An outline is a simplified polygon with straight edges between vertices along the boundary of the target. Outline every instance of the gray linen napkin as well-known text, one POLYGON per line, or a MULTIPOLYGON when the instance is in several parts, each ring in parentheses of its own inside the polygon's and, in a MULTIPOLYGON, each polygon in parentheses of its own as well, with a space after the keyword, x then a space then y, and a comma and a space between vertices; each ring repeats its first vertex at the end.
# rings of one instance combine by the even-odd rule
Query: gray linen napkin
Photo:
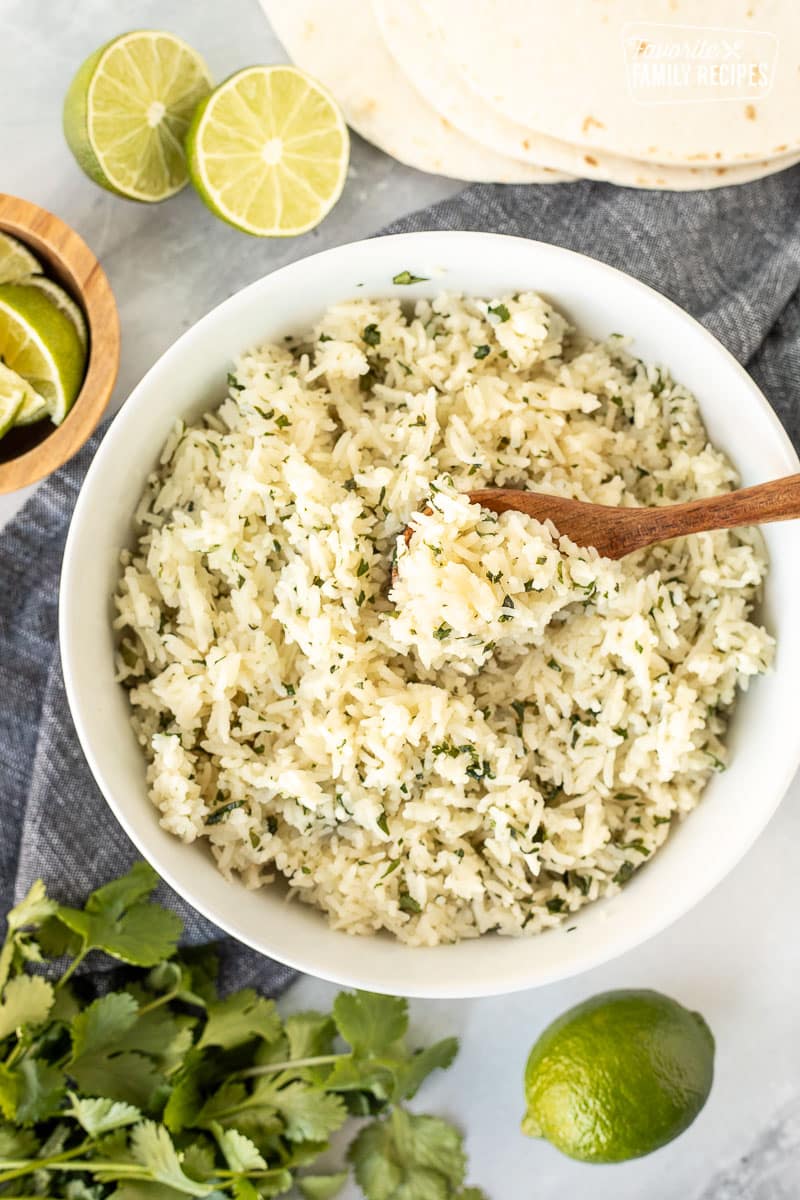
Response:
MULTIPOLYGON (((544 240, 579 250, 622 268, 668 295, 701 320, 752 371, 796 441, 800 441, 800 406, 794 403, 800 376, 800 168, 742 187, 695 194, 647 193, 587 182, 541 187, 472 185, 454 198, 395 223, 387 232, 432 229, 489 230, 544 240)), ((64 539, 79 486, 99 441, 95 437, 77 457, 42 486, 0 538, 0 890, 1 913, 41 875, 55 895, 72 903, 129 866, 137 854, 106 806, 86 766, 74 732, 65 697, 56 642, 57 586, 64 539)), ((257 983, 264 991, 280 992, 293 973, 229 941, 225 945, 227 986, 257 983)), ((221 933, 165 888, 161 897, 186 920, 186 941, 197 942, 219 937, 221 933)))

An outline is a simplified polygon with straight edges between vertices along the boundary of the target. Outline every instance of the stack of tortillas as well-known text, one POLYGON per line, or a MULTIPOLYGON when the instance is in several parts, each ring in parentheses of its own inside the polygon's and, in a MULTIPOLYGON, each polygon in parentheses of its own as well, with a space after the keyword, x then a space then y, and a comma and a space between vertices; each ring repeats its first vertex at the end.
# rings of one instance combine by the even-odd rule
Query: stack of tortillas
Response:
POLYGON ((800 160, 800 0, 533 0, 262 0, 266 13, 290 57, 332 91, 353 130, 409 166, 465 180, 547 183, 583 176, 635 187, 687 190, 741 183, 784 169, 800 160))

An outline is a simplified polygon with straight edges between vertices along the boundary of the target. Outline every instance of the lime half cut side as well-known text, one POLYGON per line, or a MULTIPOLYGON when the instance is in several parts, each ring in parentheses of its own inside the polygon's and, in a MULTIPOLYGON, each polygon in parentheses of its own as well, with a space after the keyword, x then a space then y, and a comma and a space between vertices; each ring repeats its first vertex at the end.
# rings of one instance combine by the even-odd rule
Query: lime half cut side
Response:
POLYGON ((349 134, 339 107, 325 89, 311 77, 291 66, 255 66, 236 73, 217 88, 198 108, 188 134, 187 147, 190 176, 200 195, 214 213, 244 232, 257 236, 285 237, 300 234, 314 228, 336 203, 344 186, 349 158, 349 134))
POLYGON ((42 266, 34 254, 20 241, 8 234, 0 231, 0 284, 18 281, 28 276, 41 274, 42 266))
POLYGON ((178 192, 187 182, 184 141, 193 111, 212 86, 206 63, 190 46, 170 33, 155 31, 137 31, 123 34, 96 51, 82 65, 68 90, 63 113, 65 138, 83 171, 98 184, 131 200, 158 202, 178 192))
POLYGON ((0 358, 7 367, 24 378, 47 404, 47 414, 56 425, 61 423, 77 397, 84 375, 85 353, 73 324, 49 299, 36 288, 17 284, 0 285, 0 358))

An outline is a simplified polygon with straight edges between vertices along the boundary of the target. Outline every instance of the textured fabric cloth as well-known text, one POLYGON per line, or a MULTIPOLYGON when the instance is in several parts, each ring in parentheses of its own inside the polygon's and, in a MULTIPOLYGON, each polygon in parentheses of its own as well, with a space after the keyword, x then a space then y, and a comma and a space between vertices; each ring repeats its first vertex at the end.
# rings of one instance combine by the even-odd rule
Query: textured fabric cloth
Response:
MULTIPOLYGON (((703 193, 646 193, 586 182, 543 187, 473 185, 454 198, 395 223, 387 232, 432 229, 485 230, 533 238, 579 250, 623 269, 666 294, 702 321, 757 378, 796 442, 800 440, 800 212, 800 168, 746 186, 703 193)), ((99 441, 96 436, 76 458, 44 484, 0 538, 0 800, 3 818, 0 842, 0 911, 4 911, 40 876, 54 894, 65 901, 80 902, 88 891, 128 867, 137 854, 104 803, 83 759, 66 703, 57 647, 57 589, 64 539, 79 486, 99 441)), ((265 991, 279 992, 292 978, 288 970, 229 941, 224 948, 227 986, 255 983, 265 991)), ((161 898, 184 917, 188 942, 220 937, 220 932, 165 888, 161 898)))

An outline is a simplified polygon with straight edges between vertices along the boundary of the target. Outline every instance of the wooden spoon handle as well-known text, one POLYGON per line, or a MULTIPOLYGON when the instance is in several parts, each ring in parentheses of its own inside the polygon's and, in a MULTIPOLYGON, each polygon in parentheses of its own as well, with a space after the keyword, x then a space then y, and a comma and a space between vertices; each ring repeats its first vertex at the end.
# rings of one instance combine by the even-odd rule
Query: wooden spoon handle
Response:
POLYGON ((620 510, 625 528, 620 534, 626 543, 625 553, 658 542, 695 533, 720 529, 727 529, 800 518, 800 474, 791 476, 723 494, 656 508, 641 508, 620 510))
POLYGON ((511 489, 484 489, 470 493, 470 499, 497 513, 516 510, 542 521, 550 519, 559 530, 580 546, 594 546, 602 556, 617 559, 642 548, 678 537, 705 531, 757 525, 800 517, 800 474, 715 496, 659 507, 619 507, 599 505, 534 492, 511 489))

